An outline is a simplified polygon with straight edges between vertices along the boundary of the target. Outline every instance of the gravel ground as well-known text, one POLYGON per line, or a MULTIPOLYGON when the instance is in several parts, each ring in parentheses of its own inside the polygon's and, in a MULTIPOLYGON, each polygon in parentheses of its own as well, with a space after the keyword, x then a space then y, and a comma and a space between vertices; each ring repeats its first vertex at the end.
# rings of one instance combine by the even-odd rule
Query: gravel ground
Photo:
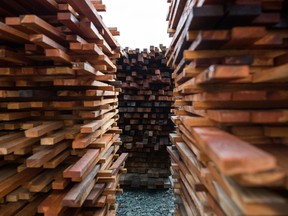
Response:
POLYGON ((117 212, 117 216, 173 216, 174 210, 174 200, 173 193, 172 189, 166 190, 130 190, 124 189, 124 193, 116 198, 119 205, 117 212))

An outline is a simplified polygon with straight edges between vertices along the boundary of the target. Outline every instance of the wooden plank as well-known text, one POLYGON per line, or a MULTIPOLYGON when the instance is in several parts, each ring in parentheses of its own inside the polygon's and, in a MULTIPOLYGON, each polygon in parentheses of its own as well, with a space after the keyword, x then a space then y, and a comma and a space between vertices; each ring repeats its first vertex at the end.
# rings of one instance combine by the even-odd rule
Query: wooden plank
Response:
POLYGON ((76 18, 74 14, 67 12, 59 12, 57 15, 57 19, 70 29, 72 31, 76 34, 77 34, 82 37, 85 38, 87 37, 87 35, 80 27, 80 23, 78 19, 76 18))
POLYGON ((7 38, 11 38, 8 40, 12 40, 14 42, 23 43, 27 43, 29 40, 29 36, 26 34, 9 26, 2 22, 0 22, 0 31, 1 33, 6 35, 7 38))
POLYGON ((208 110, 207 112, 207 116, 212 120, 223 123, 247 123, 251 122, 251 114, 249 111, 241 110, 208 110))
POLYGON ((96 201, 101 195, 104 190, 105 186, 105 184, 103 183, 96 183, 94 187, 91 191, 89 195, 86 199, 84 203, 84 206, 91 206, 91 207, 95 205, 96 201))
POLYGON ((128 153, 122 153, 120 156, 113 164, 109 169, 113 171, 112 173, 115 174, 119 171, 120 167, 125 161, 128 157, 128 153))
POLYGON ((73 0, 68 0, 68 2, 78 13, 82 15, 86 15, 94 24, 97 28, 101 29, 102 28, 104 32, 103 38, 104 36, 104 38, 110 46, 112 48, 114 48, 119 47, 118 43, 114 40, 112 35, 108 29, 103 22, 100 16, 95 8, 93 8, 93 6, 91 2, 86 0, 82 2, 80 2, 73 0))
POLYGON ((63 141, 58 144, 52 147, 55 147, 53 148, 47 148, 39 151, 35 153, 31 156, 26 159, 26 166, 29 167, 41 167, 47 162, 56 156, 69 147, 70 143, 67 141, 63 141))
POLYGON ((223 174, 230 175, 245 173, 255 173, 261 171, 266 171, 271 169, 276 168, 276 159, 271 155, 257 148, 252 146, 236 137, 229 134, 225 132, 215 128, 196 128, 192 128, 192 132, 195 137, 200 144, 202 148, 207 155, 217 166, 223 174), (263 163, 259 163, 262 159, 263 163))
POLYGON ((20 209, 24 207, 27 202, 25 201, 18 201, 20 202, 13 203, 9 203, 4 206, 2 206, 0 210, 1 210, 1 214, 4 215, 11 216, 16 214, 20 209))
POLYGON ((62 122, 45 122, 44 124, 37 126, 33 128, 29 129, 25 131, 25 136, 28 137, 39 137, 50 132, 54 130, 56 130, 64 126, 62 122))
POLYGON ((71 151, 67 150, 65 151, 64 151, 44 164, 43 166, 44 168, 53 169, 55 168, 68 158, 70 156, 70 152, 71 151))
POLYGON ((39 141, 39 138, 33 138, 21 137, 19 138, 13 139, 11 142, 11 140, 4 143, 0 144, 0 154, 2 155, 6 155, 11 153, 17 150, 31 146, 39 141))
POLYGON ((17 216, 29 216, 37 213, 37 208, 42 201, 43 201, 44 197, 42 196, 41 196, 36 199, 35 199, 24 207, 24 208, 20 209, 22 210, 18 212, 14 215, 17 216))
POLYGON ((119 175, 125 171, 117 153, 121 144, 120 135, 121 129, 117 128, 118 114, 118 97, 120 90, 120 82, 116 80, 116 61, 120 56, 120 46, 113 36, 120 33, 116 28, 107 28, 94 6, 102 10, 104 6, 101 1, 84 1, 48 0, 16 1, 2 0, 0 8, 2 18, 0 24, 0 37, 1 41, 0 54, 0 122, 0 192, 0 215, 34 215, 38 214, 49 215, 101 215, 116 214, 115 194, 121 192, 119 181, 119 175), (112 166, 113 162, 120 163, 118 172, 113 176, 109 167, 115 168, 115 173, 118 168, 112 166), (80 133, 83 128, 90 130, 89 135, 80 133), (102 123, 91 127, 87 124, 97 121, 102 123), (91 202, 87 209, 83 203, 87 200, 91 202), (72 173, 70 178, 65 177, 68 172, 72 173), (107 194, 103 195, 104 188, 107 188, 107 194), (111 139, 101 139, 107 135, 111 139), (95 183, 99 180, 107 183, 95 183), (92 142, 97 140, 96 145, 92 142), (114 181, 113 185, 108 183, 114 181))
POLYGON ((44 190, 47 186, 48 185, 53 181, 55 173, 58 171, 56 170, 50 170, 40 173, 42 174, 33 179, 29 182, 29 191, 34 192, 40 192, 44 190))
POLYGON ((45 49, 60 49, 64 51, 67 49, 65 48, 61 45, 50 39, 50 38, 43 34, 35 34, 37 35, 33 34, 35 35, 30 35, 30 41, 41 47, 43 47, 45 49))
POLYGON ((73 187, 65 196, 62 201, 62 205, 64 206, 75 207, 81 207, 85 200, 86 199, 93 188, 95 183, 94 177, 95 177, 100 168, 100 165, 96 165, 92 171, 90 173, 82 182, 78 183, 75 185, 73 187))
POLYGON ((13 63, 16 64, 24 65, 28 65, 34 63, 30 59, 22 55, 12 51, 4 49, 0 49, 0 60, 7 62, 13 63))
POLYGON ((264 132, 265 136, 272 137, 287 137, 288 135, 288 129, 287 127, 283 127, 277 126, 279 127, 264 127, 264 132))
POLYGON ((22 133, 10 133, 12 134, 8 134, 6 135, 0 136, 0 144, 3 144, 7 142, 8 141, 14 140, 21 137, 24 137, 24 134, 22 133))
POLYGON ((65 189, 64 191, 54 191, 48 195, 38 207, 37 210, 38 213, 51 214, 60 214, 64 211, 65 207, 62 206, 61 202, 64 197, 66 193, 65 189))
POLYGON ((10 177, 5 179, 6 180, 1 181, 0 186, 0 198, 2 198, 17 188, 25 182, 30 180, 34 177, 40 173, 41 169, 26 169, 10 177))
POLYGON ((217 65, 211 65, 208 69, 201 73, 196 77, 196 83, 199 84, 215 82, 223 82, 238 79, 249 77, 250 73, 249 68, 248 66, 235 66, 217 65))
POLYGON ((281 65, 273 68, 261 71, 258 72, 253 75, 253 82, 257 82, 255 83, 262 82, 287 82, 288 78, 287 71, 287 67, 288 63, 281 65))
POLYGON ((100 150, 98 149, 89 149, 81 158, 81 159, 76 162, 73 166, 69 168, 65 175, 70 177, 71 178, 81 178, 87 170, 93 163, 99 155, 100 154, 100 150))
POLYGON ((9 202, 15 202, 19 201, 19 194, 22 190, 23 192, 23 187, 22 189, 21 187, 13 191, 6 196, 6 201, 9 202))
POLYGON ((48 23, 39 17, 35 15, 26 15, 22 17, 21 21, 21 25, 25 26, 41 34, 43 34, 54 40, 62 45, 66 45, 67 43, 65 40, 64 34, 48 23))
POLYGON ((196 38, 194 39, 192 44, 190 45, 189 50, 198 50, 215 49, 219 49, 223 47, 230 39, 230 36, 229 31, 225 30, 208 30, 204 31, 201 31, 198 33, 196 38))
POLYGON ((92 133, 94 132, 104 124, 108 120, 114 117, 117 113, 117 112, 113 111, 115 112, 111 112, 104 114, 101 120, 96 120, 87 124, 82 126, 81 129, 81 133, 92 133))
POLYGON ((56 132, 52 134, 47 136, 48 137, 41 138, 41 145, 53 145, 65 139, 65 135, 67 132, 67 130, 59 130, 61 131, 56 131, 56 132))
POLYGON ((198 117, 185 116, 181 116, 180 118, 181 122, 185 125, 186 128, 193 127, 199 127, 212 126, 215 124, 212 121, 206 118, 198 117))
POLYGON ((232 28, 230 34, 230 38, 231 38, 228 43, 224 44, 226 45, 222 47, 225 49, 232 49, 246 47, 251 46, 253 43, 262 38, 267 34, 267 31, 265 27, 252 27, 248 26, 250 27, 236 27, 232 28))
POLYGON ((285 52, 284 50, 219 50, 215 51, 209 50, 203 50, 199 51, 185 50, 183 54, 184 55, 184 59, 187 61, 195 59, 208 58, 221 58, 229 56, 244 56, 246 55, 259 56, 271 58, 275 58, 286 53, 285 52))
POLYGON ((45 49, 45 56, 52 60, 57 61, 55 62, 60 62, 68 64, 71 64, 71 60, 72 61, 70 56, 66 53, 59 49, 45 49))

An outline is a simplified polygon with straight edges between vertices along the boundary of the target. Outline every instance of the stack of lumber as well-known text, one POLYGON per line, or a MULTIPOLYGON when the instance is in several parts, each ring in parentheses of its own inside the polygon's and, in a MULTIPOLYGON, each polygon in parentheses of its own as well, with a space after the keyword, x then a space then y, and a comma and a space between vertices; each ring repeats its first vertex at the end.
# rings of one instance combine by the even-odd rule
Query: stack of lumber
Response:
POLYGON ((165 53, 166 49, 162 44, 159 48, 152 46, 148 49, 141 51, 139 49, 133 50, 126 48, 122 57, 117 62, 118 71, 117 78, 122 81, 122 91, 119 97, 119 114, 120 112, 119 126, 122 130, 121 139, 123 142, 120 152, 129 152, 129 157, 126 162, 127 174, 121 175, 120 184, 126 187, 138 188, 142 187, 151 189, 158 188, 169 187, 169 182, 168 177, 170 173, 169 169, 170 163, 169 155, 166 150, 166 146, 170 144, 169 139, 169 133, 174 130, 174 126, 170 118, 171 106, 173 102, 172 96, 173 92, 171 75, 172 71, 166 65, 165 53))
POLYGON ((177 202, 176 215, 287 215, 288 209, 288 157, 288 90, 287 86, 288 76, 288 21, 287 17, 288 1, 252 0, 254 1, 238 0, 223 1, 219 0, 170 0, 171 5, 168 15, 169 25, 168 32, 173 37, 171 45, 166 53, 168 66, 173 67, 175 106, 173 121, 177 127, 175 133, 170 133, 170 138, 174 145, 168 148, 172 161, 171 169, 174 180, 174 189, 177 202))
POLYGON ((121 142, 119 138, 121 130, 117 127, 118 111, 117 107, 118 103, 117 95, 120 90, 115 79, 116 73, 115 59, 120 56, 120 47, 112 35, 117 33, 117 29, 107 29, 97 10, 101 11, 105 9, 101 1, 80 0, 33 0, 29 1, 13 0, 2 0, 0 6, 0 140, 0 215, 10 216, 29 216, 37 214, 52 215, 115 215, 117 207, 115 194, 122 191, 119 184, 120 174, 126 171, 123 166, 128 154, 117 154, 121 142))

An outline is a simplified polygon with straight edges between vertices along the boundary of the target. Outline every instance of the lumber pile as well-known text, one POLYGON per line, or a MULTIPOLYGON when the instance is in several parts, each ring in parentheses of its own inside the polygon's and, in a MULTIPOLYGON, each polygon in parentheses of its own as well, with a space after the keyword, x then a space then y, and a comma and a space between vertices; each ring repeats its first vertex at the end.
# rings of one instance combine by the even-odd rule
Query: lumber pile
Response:
POLYGON ((117 96, 120 90, 117 86, 115 59, 120 56, 120 47, 113 35, 118 29, 108 29, 104 23, 97 10, 102 11, 106 9, 101 1, 79 0, 33 0, 29 1, 9 0, 2 0, 0 6, 0 149, 0 215, 11 216, 28 216, 42 214, 51 216, 62 215, 116 215, 117 204, 115 194, 123 192, 119 184, 120 173, 126 172, 124 164, 128 154, 117 154, 121 142, 119 138, 121 131, 117 125, 118 115, 118 100, 117 96))
POLYGON ((174 179, 174 190, 177 202, 175 215, 286 215, 288 211, 288 198, 287 194, 288 184, 288 169, 287 164, 288 144, 288 91, 287 87, 288 75, 288 32, 287 17, 288 1, 284 0, 275 1, 257 0, 253 1, 237 0, 226 1, 218 0, 171 0, 169 12, 167 17, 169 22, 168 31, 173 38, 171 45, 166 53, 168 65, 174 68, 173 76, 175 87, 173 93, 175 97, 173 121, 177 127, 176 132, 169 135, 174 146, 168 148, 172 161, 171 165, 172 175, 174 179))
POLYGON ((152 189, 157 188, 166 188, 170 185, 168 181, 170 161, 169 156, 166 150, 166 146, 170 145, 169 140, 169 133, 175 129, 170 118, 173 91, 171 78, 172 70, 166 66, 165 52, 166 48, 163 46, 158 47, 151 46, 149 50, 145 48, 142 52, 139 49, 133 50, 126 48, 122 57, 118 59, 117 64, 118 69, 117 74, 118 79, 122 82, 122 91, 119 96, 119 114, 120 112, 119 126, 122 130, 121 139, 123 142, 120 152, 129 152, 129 156, 126 163, 127 173, 121 176, 120 182, 124 187, 140 188, 140 187, 152 189))

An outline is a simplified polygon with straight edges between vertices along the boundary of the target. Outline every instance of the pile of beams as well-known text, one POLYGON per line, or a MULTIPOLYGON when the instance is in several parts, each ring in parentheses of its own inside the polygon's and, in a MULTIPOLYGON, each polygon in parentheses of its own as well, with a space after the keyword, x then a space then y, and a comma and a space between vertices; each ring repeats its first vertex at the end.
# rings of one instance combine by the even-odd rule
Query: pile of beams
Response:
POLYGON ((120 56, 120 48, 112 33, 118 34, 115 28, 110 31, 103 22, 97 10, 103 11, 105 8, 101 1, 80 0, 33 0, 29 1, 15 0, 2 0, 0 6, 0 138, 0 215, 10 216, 30 216, 39 213, 47 215, 115 215, 117 207, 115 194, 122 191, 118 184, 120 175, 127 170, 123 167, 127 154, 117 154, 121 142, 119 138, 121 130, 117 126, 118 112, 117 108, 118 102, 117 96, 120 89, 116 87, 115 74, 116 70, 115 59, 120 56))
POLYGON ((168 181, 170 161, 169 156, 166 150, 166 146, 169 145, 169 133, 173 131, 174 127, 170 117, 170 113, 172 101, 172 89, 171 69, 166 66, 165 54, 166 48, 162 46, 159 48, 151 46, 149 50, 145 49, 140 52, 139 49, 133 50, 126 48, 125 53, 117 62, 118 71, 117 74, 118 79, 122 81, 122 91, 119 97, 119 109, 120 113, 119 126, 123 132, 121 137, 123 144, 120 150, 122 152, 129 152, 129 157, 126 162, 127 174, 121 176, 120 182, 122 186, 137 188, 141 187, 150 189, 159 188, 166 188, 170 185, 168 181))
POLYGON ((171 45, 166 53, 168 65, 173 67, 175 106, 173 121, 177 127, 177 132, 169 134, 174 146, 168 148, 172 161, 175 195, 177 199, 176 215, 286 215, 288 211, 288 198, 287 194, 288 184, 288 145, 288 91, 287 87, 288 75, 288 32, 287 17, 288 1, 284 0, 275 1, 265 0, 248 1, 244 0, 227 1, 219 0, 170 0, 170 9, 168 15, 169 25, 168 32, 173 38, 171 45))

